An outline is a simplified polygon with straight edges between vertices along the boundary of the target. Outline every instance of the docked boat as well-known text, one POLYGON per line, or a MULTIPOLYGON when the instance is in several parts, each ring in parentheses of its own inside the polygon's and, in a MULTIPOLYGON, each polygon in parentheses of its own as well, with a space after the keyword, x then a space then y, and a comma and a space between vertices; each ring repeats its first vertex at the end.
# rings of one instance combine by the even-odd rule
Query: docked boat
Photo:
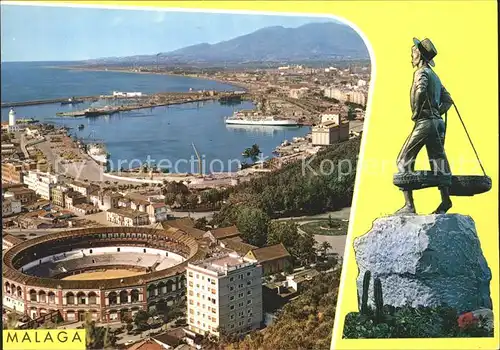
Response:
POLYGON ((274 126, 296 126, 300 124, 297 121, 288 119, 277 119, 273 116, 269 116, 263 115, 256 113, 252 113, 242 111, 236 112, 232 116, 225 119, 225 123, 231 125, 251 125, 274 126))
POLYGON ((89 108, 84 111, 85 118, 86 117, 94 117, 104 115, 110 115, 118 112, 119 110, 118 108, 114 108, 110 106, 106 106, 102 108, 89 108))
POLYGON ((92 144, 88 144, 86 148, 87 150, 87 154, 99 164, 104 165, 106 165, 108 161, 109 156, 103 143, 94 143, 92 144))
POLYGON ((63 101, 62 100, 61 105, 70 105, 83 103, 85 101, 76 99, 73 97, 71 98, 67 99, 69 100, 63 101))

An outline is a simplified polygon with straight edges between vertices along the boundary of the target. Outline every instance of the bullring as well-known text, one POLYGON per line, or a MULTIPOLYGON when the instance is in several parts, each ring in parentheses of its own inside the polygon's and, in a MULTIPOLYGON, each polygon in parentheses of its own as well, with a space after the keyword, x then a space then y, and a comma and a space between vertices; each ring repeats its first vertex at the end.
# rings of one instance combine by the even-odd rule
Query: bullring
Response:
POLYGON ((135 227, 102 227, 73 230, 57 233, 31 239, 18 244, 6 251, 3 257, 3 306, 34 318, 57 310, 66 322, 83 320, 87 312, 95 320, 101 322, 109 322, 120 319, 125 313, 133 314, 140 310, 150 311, 158 303, 175 304, 185 296, 185 268, 189 262, 204 258, 205 254, 199 247, 195 239, 182 230, 171 228, 167 230, 135 227))

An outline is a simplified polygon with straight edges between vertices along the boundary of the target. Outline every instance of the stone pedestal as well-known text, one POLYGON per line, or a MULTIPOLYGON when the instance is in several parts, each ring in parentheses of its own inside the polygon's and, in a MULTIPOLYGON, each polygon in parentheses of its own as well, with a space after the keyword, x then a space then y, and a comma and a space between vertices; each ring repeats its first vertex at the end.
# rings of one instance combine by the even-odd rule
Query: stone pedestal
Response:
POLYGON ((445 304, 456 309, 460 312, 475 310, 483 307, 491 309, 490 287, 491 273, 481 249, 474 222, 471 217, 457 214, 440 214, 442 215, 412 216, 392 216, 377 219, 368 233, 355 239, 354 246, 359 273, 357 283, 359 300, 361 300, 363 277, 366 270, 370 270, 372 277, 369 290, 369 305, 374 306, 373 289, 373 279, 377 277, 381 280, 384 304, 398 307, 408 305, 415 306, 439 306, 445 304))

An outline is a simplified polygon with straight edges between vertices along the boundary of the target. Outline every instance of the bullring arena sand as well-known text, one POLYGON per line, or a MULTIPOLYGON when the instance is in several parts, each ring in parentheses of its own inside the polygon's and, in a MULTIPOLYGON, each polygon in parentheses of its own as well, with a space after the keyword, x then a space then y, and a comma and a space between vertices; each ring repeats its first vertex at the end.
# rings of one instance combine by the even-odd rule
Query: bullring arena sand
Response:
POLYGON ((68 276, 62 279, 65 280, 100 280, 109 279, 122 278, 134 276, 144 274, 144 272, 130 270, 124 269, 111 269, 109 270, 91 271, 73 275, 68 276))

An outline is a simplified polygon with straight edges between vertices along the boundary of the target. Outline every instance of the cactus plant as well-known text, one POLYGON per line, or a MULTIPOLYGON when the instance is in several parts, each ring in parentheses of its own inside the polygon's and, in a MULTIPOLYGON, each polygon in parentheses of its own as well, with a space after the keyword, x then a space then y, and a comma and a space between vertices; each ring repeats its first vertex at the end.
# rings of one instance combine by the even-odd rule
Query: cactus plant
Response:
POLYGON ((383 300, 382 287, 380 279, 377 276, 374 281, 374 288, 375 310, 375 319, 379 322, 382 320, 383 316, 383 308, 384 304, 383 300))
POLYGON ((371 276, 371 272, 368 270, 364 272, 363 285, 362 296, 361 309, 361 313, 365 315, 368 313, 368 294, 371 276))

